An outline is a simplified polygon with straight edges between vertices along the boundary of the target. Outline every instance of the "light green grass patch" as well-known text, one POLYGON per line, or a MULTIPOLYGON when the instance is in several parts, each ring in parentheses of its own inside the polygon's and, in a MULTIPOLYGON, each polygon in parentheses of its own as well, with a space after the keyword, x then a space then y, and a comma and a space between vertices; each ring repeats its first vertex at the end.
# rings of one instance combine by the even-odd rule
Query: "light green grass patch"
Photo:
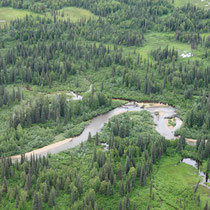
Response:
MULTIPOLYGON (((205 64, 203 65, 208 64, 208 60, 204 58, 204 56, 206 49, 198 45, 198 49, 191 49, 191 45, 187 43, 183 43, 179 41, 176 41, 174 37, 174 33, 163 33, 151 32, 145 35, 145 42, 143 47, 139 47, 136 51, 141 55, 143 59, 147 59, 149 58, 153 59, 150 53, 151 53, 152 50, 155 50, 159 48, 164 49, 168 44, 168 48, 171 49, 173 48, 178 51, 179 59, 184 60, 189 60, 193 61, 198 60, 202 61, 205 64), (190 57, 185 57, 181 54, 185 55, 189 54, 190 53, 193 55, 190 57)), ((203 37, 204 35, 206 38, 209 34, 210 33, 205 33, 200 35, 203 37)))
POLYGON ((208 0, 175 0, 174 2, 174 6, 177 7, 181 7, 187 5, 189 3, 193 5, 207 9, 210 9, 210 1, 208 0))
POLYGON ((164 48, 168 45, 170 49, 171 48, 175 47, 175 50, 178 50, 179 54, 182 54, 184 52, 191 52, 191 48, 189 44, 187 44, 175 41, 174 38, 174 34, 172 33, 150 33, 145 36, 145 38, 146 42, 144 46, 139 48, 138 51, 142 56, 144 60, 145 59, 149 57, 150 57, 150 52, 160 47, 163 49, 164 48))
MULTIPOLYGON (((38 14, 25 10, 15 9, 8 7, 1 7, 0 10, 0 26, 8 23, 13 20, 17 19, 18 18, 23 18, 27 15, 38 16, 44 17, 45 16, 49 18, 51 18, 52 17, 49 11, 45 15, 39 14, 38 14)), ((67 7, 57 11, 58 18, 62 20, 67 20, 69 19, 74 22, 78 21, 83 18, 89 19, 90 18, 98 18, 94 14, 87 10, 74 7, 67 7)))
POLYGON ((0 10, 0 26, 8 23, 13 20, 17 19, 18 18, 23 18, 27 15, 34 15, 34 16, 38 15, 29 11, 17 9, 15 9, 7 7, 1 7, 0 10))
POLYGON ((68 7, 64 8, 60 10, 58 10, 58 17, 62 20, 66 20, 70 19, 71 21, 76 22, 84 18, 88 19, 91 18, 96 18, 98 17, 94 15, 94 14, 87 10, 79 8, 73 7, 68 7))

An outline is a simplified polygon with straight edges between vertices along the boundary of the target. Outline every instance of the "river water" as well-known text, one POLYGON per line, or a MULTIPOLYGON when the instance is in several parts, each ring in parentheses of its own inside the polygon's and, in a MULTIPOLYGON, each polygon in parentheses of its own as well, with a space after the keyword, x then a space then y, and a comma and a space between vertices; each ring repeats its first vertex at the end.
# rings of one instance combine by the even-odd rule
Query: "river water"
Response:
MULTIPOLYGON (((154 108, 152 103, 151 102, 151 107, 146 107, 146 108, 138 106, 139 105, 134 102, 130 102, 125 105, 116 108, 102 115, 93 118, 89 125, 86 126, 84 130, 79 136, 56 143, 33 151, 25 154, 28 159, 32 155, 45 156, 48 154, 55 154, 68 149, 74 147, 87 140, 89 132, 90 132, 93 137, 97 132, 100 132, 105 123, 108 123, 109 119, 117 115, 130 111, 139 111, 146 110, 150 112, 153 117, 153 119, 156 129, 158 133, 166 138, 171 140, 176 138, 174 135, 174 133, 177 129, 181 127, 182 123, 180 119, 176 117, 176 126, 172 129, 167 126, 164 120, 165 118, 172 117, 176 115, 176 111, 173 107, 167 106, 157 106, 157 104, 154 108)), ((20 160, 20 155, 15 155, 17 156, 12 156, 12 160, 20 160)))

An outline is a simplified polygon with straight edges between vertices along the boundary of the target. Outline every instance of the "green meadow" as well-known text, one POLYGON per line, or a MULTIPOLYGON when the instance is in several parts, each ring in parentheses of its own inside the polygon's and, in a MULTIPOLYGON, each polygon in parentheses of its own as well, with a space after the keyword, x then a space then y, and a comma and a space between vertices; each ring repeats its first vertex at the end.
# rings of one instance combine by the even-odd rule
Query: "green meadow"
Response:
MULTIPOLYGON (((27 15, 31 15, 35 17, 38 16, 43 17, 47 17, 52 18, 52 16, 50 12, 49 12, 42 14, 35 13, 27 10, 17 9, 12 8, 8 7, 0 7, 0 26, 2 25, 9 24, 9 22, 18 18, 23 18, 27 15)), ((57 11, 58 16, 57 17, 62 20, 66 20, 70 19, 73 22, 79 21, 79 20, 84 18, 88 19, 90 18, 94 19, 98 17, 94 15, 94 14, 87 10, 79 8, 73 7, 66 7, 62 9, 57 11)))
POLYGON ((201 7, 205 9, 210 9, 210 4, 209 0, 174 0, 174 5, 177 7, 181 7, 187 5, 189 3, 199 7, 201 7))
POLYGON ((67 7, 57 11, 58 15, 58 19, 59 18, 62 20, 67 20, 69 19, 74 22, 79 21, 79 20, 84 18, 86 19, 90 19, 88 18, 94 19, 98 17, 94 15, 94 14, 87 10, 79 8, 73 7, 67 7))
POLYGON ((0 25, 8 24, 9 22, 18 18, 23 18, 27 15, 31 15, 36 16, 36 14, 32 12, 25 10, 16 9, 8 7, 5 7, 1 8, 0 6, 0 25))

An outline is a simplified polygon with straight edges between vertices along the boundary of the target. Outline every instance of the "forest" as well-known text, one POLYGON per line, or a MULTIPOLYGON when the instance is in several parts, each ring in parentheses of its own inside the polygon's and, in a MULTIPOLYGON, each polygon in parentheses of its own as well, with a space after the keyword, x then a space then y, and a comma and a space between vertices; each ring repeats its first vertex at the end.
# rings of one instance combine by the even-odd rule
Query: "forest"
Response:
POLYGON ((0 179, 0 209, 31 209, 35 210, 48 209, 96 210, 175 209, 201 209, 206 210, 210 209, 210 59, 210 6, 207 0, 179 1, 175 0, 6 0, 0 0, 0 179))

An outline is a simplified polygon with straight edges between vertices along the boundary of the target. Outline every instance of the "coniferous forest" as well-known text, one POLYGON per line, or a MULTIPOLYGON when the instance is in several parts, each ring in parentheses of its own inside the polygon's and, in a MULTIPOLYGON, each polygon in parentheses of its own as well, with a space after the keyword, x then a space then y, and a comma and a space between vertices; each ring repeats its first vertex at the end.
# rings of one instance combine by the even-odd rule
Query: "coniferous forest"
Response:
POLYGON ((210 210, 210 4, 208 0, 53 0, 0 0, 0 209, 5 210, 17 209, 24 210, 60 209, 81 210, 171 210, 175 209, 192 210, 210 210))

